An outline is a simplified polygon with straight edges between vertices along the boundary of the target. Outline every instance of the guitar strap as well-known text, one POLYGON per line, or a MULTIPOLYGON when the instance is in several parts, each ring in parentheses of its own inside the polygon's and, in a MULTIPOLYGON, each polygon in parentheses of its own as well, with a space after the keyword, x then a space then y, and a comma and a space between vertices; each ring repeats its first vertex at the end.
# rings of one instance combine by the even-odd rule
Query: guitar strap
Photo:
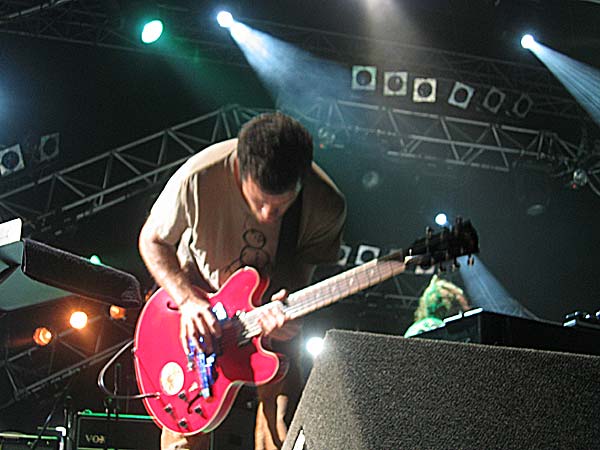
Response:
POLYGON ((276 273, 271 275, 269 287, 262 298, 263 303, 270 301, 271 296, 278 291, 281 287, 286 285, 286 275, 292 271, 297 247, 298 236, 302 205, 302 189, 296 199, 284 215, 281 225, 275 259, 276 273))
POLYGON ((277 265, 292 260, 295 254, 297 246, 299 226, 302 208, 302 204, 303 190, 301 190, 293 203, 283 216, 275 259, 277 265))

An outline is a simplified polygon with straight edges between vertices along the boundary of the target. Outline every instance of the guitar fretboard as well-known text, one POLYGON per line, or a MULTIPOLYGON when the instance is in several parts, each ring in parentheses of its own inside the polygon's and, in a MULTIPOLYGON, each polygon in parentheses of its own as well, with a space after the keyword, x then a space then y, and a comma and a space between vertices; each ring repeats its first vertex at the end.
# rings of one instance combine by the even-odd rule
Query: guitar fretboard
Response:
POLYGON ((352 269, 291 294, 284 306, 284 312, 288 318, 295 319, 322 308, 386 280, 404 271, 406 265, 401 261, 389 259, 381 260, 375 259, 352 269))
POLYGON ((373 260, 296 292, 289 295, 284 306, 281 302, 274 302, 268 303, 244 315, 240 319, 244 326, 243 338, 248 339, 259 334, 261 329, 257 321, 257 316, 262 308, 270 308, 277 307, 281 308, 288 319, 296 319, 334 303, 367 288, 382 282, 404 271, 406 266, 403 260, 402 252, 400 251, 382 258, 373 260))

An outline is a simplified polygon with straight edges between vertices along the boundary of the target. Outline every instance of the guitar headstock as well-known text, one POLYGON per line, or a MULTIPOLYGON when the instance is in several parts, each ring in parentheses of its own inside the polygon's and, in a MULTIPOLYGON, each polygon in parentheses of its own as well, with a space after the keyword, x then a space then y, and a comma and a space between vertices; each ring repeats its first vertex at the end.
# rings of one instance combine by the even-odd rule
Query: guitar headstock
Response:
POLYGON ((464 221, 458 218, 452 228, 444 227, 440 232, 434 233, 429 227, 426 231, 426 236, 415 241, 403 254, 412 257, 407 263, 407 266, 419 266, 426 268, 448 261, 455 261, 458 257, 466 255, 471 255, 479 252, 478 234, 470 221, 464 221))

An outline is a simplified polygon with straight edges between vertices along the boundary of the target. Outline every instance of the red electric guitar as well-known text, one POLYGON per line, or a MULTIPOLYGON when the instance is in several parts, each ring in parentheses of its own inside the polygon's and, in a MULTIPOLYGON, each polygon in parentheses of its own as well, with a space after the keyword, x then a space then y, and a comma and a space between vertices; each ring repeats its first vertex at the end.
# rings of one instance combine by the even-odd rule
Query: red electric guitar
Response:
MULTIPOLYGON (((214 311, 221 324, 222 333, 216 354, 208 355, 193 349, 187 356, 182 348, 179 337, 180 317, 177 307, 164 290, 158 290, 146 304, 138 320, 135 336, 134 360, 139 390, 146 395, 143 401, 147 410, 159 426, 187 435, 213 431, 226 417, 242 385, 264 385, 285 374, 286 366, 278 355, 263 348, 257 318, 260 308, 274 307, 274 302, 256 308, 269 282, 261 280, 256 270, 248 267, 236 271, 210 300, 214 311)), ((343 273, 291 294, 282 306, 285 315, 292 320, 329 305, 402 272, 409 266, 428 266, 478 252, 478 236, 471 223, 458 221, 454 227, 433 235, 429 230, 426 237, 414 242, 410 248, 368 262, 343 273)))

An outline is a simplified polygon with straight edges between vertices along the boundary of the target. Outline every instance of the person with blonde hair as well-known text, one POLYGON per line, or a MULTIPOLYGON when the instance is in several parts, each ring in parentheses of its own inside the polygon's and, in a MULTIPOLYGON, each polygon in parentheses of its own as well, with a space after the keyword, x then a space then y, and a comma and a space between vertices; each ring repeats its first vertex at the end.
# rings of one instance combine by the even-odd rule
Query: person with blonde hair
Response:
POLYGON ((405 332, 404 337, 410 337, 437 328, 444 324, 443 319, 471 309, 469 303, 462 289, 453 283, 434 275, 429 284, 419 299, 419 304, 414 315, 414 322, 405 332))

